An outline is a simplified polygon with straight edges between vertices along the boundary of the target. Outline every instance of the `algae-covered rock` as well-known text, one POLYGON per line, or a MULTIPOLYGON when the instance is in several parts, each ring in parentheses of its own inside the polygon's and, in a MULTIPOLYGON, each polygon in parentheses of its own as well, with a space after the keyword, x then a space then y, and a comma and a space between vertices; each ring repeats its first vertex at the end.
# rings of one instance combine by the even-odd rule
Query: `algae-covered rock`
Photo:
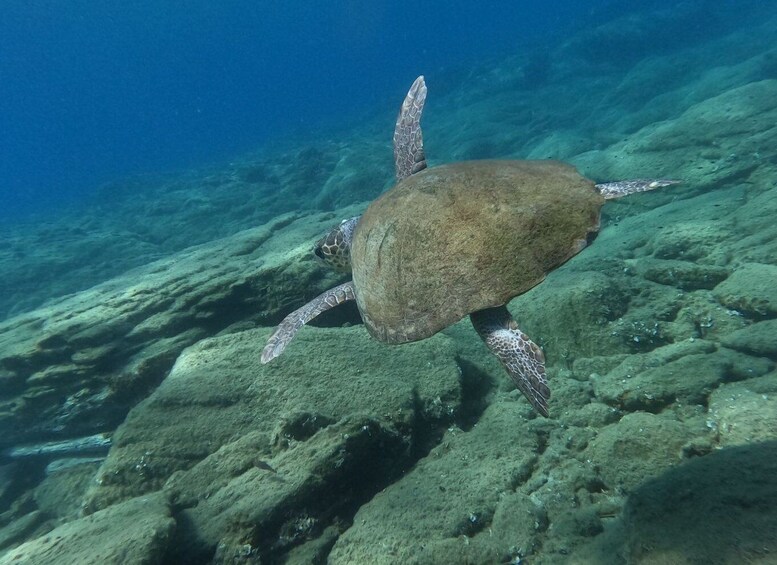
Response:
POLYGON ((777 319, 758 322, 731 333, 723 337, 722 341, 723 345, 749 354, 777 359, 777 319))
POLYGON ((538 430, 515 418, 515 402, 500 402, 488 408, 474 429, 468 432, 452 427, 439 445, 411 471, 363 506, 354 517, 354 525, 339 538, 328 559, 333 565, 355 563, 390 564, 498 563, 532 553, 539 535, 548 525, 543 507, 524 494, 515 490, 531 476, 537 461, 540 442, 538 430))
POLYGON ((625 178, 632 171, 671 170, 678 178, 691 179, 699 186, 722 186, 744 180, 754 169, 763 165, 761 152, 773 147, 777 133, 772 125, 777 117, 777 79, 750 82, 723 92, 709 92, 710 96, 693 104, 679 116, 669 120, 651 123, 624 140, 611 145, 603 156, 600 152, 590 152, 578 156, 574 161, 585 168, 595 166, 606 178, 625 178))
POLYGON ((730 365, 723 355, 702 354, 685 356, 666 365, 653 368, 634 374, 620 375, 621 371, 616 371, 606 376, 594 379, 597 397, 607 403, 629 411, 643 410, 651 412, 658 412, 670 404, 677 402, 688 404, 704 404, 707 397, 715 387, 726 379, 730 365))
POLYGON ((97 459, 81 458, 83 459, 57 460, 48 465, 46 476, 35 489, 34 498, 37 506, 49 516, 66 519, 73 519, 80 514, 83 495, 93 483, 97 471, 103 459, 97 459))
MULTIPOLYGON (((549 359, 559 363, 576 358, 610 354, 618 350, 618 340, 613 338, 608 324, 624 315, 628 307, 628 290, 622 281, 601 272, 570 270, 562 268, 548 275, 544 283, 512 302, 511 308, 522 328, 541 343, 549 359)), ((574 258, 572 265, 577 266, 574 258)))
POLYGON ((349 416, 323 428, 305 441, 297 441, 275 454, 264 453, 256 435, 248 441, 236 441, 189 470, 181 472, 172 477, 166 488, 183 508, 181 512, 182 522, 178 537, 179 557, 184 561, 198 561, 213 554, 215 563, 232 563, 235 557, 248 554, 271 561, 306 542, 314 541, 341 525, 357 506, 370 498, 379 487, 396 478, 409 463, 408 439, 383 422, 364 416, 349 416), (215 466, 221 470, 221 476, 213 476, 215 466))
POLYGON ((649 280, 662 284, 679 288, 688 291, 702 289, 712 289, 728 276, 728 271, 722 267, 698 264, 688 261, 647 259, 638 263, 642 276, 649 280))
POLYGON ((717 431, 719 445, 725 446, 746 444, 777 440, 777 373, 771 373, 762 377, 723 385, 711 395, 709 409, 709 423, 717 431))
MULTIPOLYGON (((501 396, 488 407, 474 428, 465 431, 452 427, 437 447, 414 468, 366 504, 354 516, 353 525, 340 536, 329 555, 329 563, 505 563, 526 560, 546 564, 574 561, 576 552, 601 535, 625 502, 623 494, 684 460, 685 446, 694 439, 702 443, 709 434, 702 418, 689 418, 683 422, 671 415, 630 414, 598 431, 569 424, 563 427, 540 420, 515 419, 514 404, 501 396)), ((610 562, 600 557, 590 562, 610 562)))
POLYGON ((700 338, 708 341, 717 342, 724 340, 727 335, 745 327, 749 321, 737 312, 727 309, 718 302, 710 291, 705 290, 686 294, 676 301, 679 308, 675 312, 671 321, 662 324, 662 330, 671 342, 677 343, 685 341, 691 338, 695 339, 700 338))
POLYGON ((609 488, 622 490, 628 492, 646 480, 681 462, 683 455, 682 448, 693 438, 701 438, 708 433, 701 422, 682 423, 670 415, 657 415, 638 412, 625 415, 618 423, 605 427, 590 444, 586 451, 586 457, 596 464, 603 481, 609 488))
POLYGON ((769 441, 752 445, 722 449, 706 456, 693 459, 640 486, 630 497, 625 511, 623 549, 626 562, 643 565, 690 565, 696 563, 724 564, 749 563, 768 565, 775 562, 777 551, 777 485, 777 442, 769 441))
POLYGON ((723 382, 760 376, 768 372, 772 366, 767 360, 752 357, 723 348, 717 349, 711 341, 696 340, 667 346, 644 355, 628 357, 616 368, 604 375, 594 375, 592 379, 596 396, 605 403, 629 411, 642 410, 656 413, 672 403, 706 405, 708 396, 723 382))
POLYGON ((728 308, 739 311, 749 316, 759 318, 777 315, 777 265, 748 263, 736 268, 729 278, 714 288, 714 292, 719 301, 728 308))
POLYGON ((192 558, 211 556, 220 543, 222 560, 248 543, 258 556, 277 556, 319 534, 343 516, 414 461, 440 433, 464 411, 459 370, 450 339, 442 335, 401 347, 388 347, 369 338, 362 327, 343 329, 306 329, 281 361, 262 366, 257 345, 266 341, 267 330, 251 330, 204 340, 182 352, 169 376, 152 395, 133 410, 114 436, 114 445, 98 475, 98 483, 87 496, 86 508, 91 512, 127 498, 164 487, 187 516, 178 533, 192 558))
POLYGON ((183 348, 235 324, 272 324, 297 305, 289 296, 302 296, 328 287, 338 279, 315 265, 308 243, 333 222, 331 215, 321 214, 300 219, 291 213, 265 225, 186 250, 134 270, 85 291, 53 301, 35 310, 0 323, 0 382, 6 384, 0 390, 0 426, 5 432, 0 439, 0 448, 14 444, 109 431, 120 423, 127 411, 162 380, 183 348))
POLYGON ((50 531, 53 526, 47 521, 47 517, 45 513, 39 510, 33 510, 26 513, 14 513, 11 520, 5 519, 2 522, 7 522, 4 526, 0 527, 0 552, 15 546, 34 537, 38 534, 50 531))
MULTIPOLYGON (((664 267, 668 278, 674 278, 672 270, 692 273, 710 269, 715 273, 714 266, 725 259, 720 255, 720 244, 732 236, 733 226, 726 224, 714 224, 705 217, 693 219, 686 216, 682 221, 672 222, 651 236, 645 250, 653 257, 638 268, 647 267, 646 271, 664 267)), ((696 213, 711 213, 709 203, 706 211, 695 210, 696 213)))
POLYGON ((132 499, 89 516, 67 523, 53 530, 44 536, 25 543, 5 554, 0 560, 0 564, 13 564, 48 565, 54 563, 76 563, 86 565, 103 565, 107 563, 162 563, 176 525, 164 496, 156 495, 132 499))
POLYGON ((777 224, 774 220, 777 215, 777 199, 774 195, 774 173, 767 168, 754 171, 753 178, 753 184, 744 192, 742 205, 734 210, 732 216, 738 228, 736 239, 730 243, 728 247, 731 253, 742 263, 768 264, 777 265, 777 224))

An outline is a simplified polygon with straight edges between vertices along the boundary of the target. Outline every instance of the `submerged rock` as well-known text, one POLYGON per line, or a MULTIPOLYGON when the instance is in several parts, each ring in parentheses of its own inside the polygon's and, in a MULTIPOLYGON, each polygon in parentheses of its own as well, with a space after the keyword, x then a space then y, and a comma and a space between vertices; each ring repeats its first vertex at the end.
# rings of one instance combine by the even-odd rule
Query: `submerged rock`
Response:
POLYGON ((46 466, 46 476, 35 488, 33 495, 36 505, 47 516, 62 520, 70 520, 78 518, 81 514, 83 495, 94 482, 96 473, 104 458, 97 459, 89 458, 70 458, 54 461, 46 466))
POLYGON ((727 280, 716 286, 714 292, 719 301, 725 306, 733 310, 739 311, 748 316, 758 319, 769 316, 777 316, 777 265, 748 263, 741 266, 735 270, 727 280))
POLYGON ((281 217, 266 225, 184 251, 170 258, 160 260, 77 294, 54 301, 34 311, 0 323, 0 384, 0 426, 5 432, 0 440, 0 448, 27 442, 57 440, 111 430, 122 421, 128 410, 161 382, 184 347, 235 324, 271 324, 297 305, 289 296, 303 296, 331 286, 334 276, 317 271, 306 243, 330 225, 332 216, 307 217, 299 222, 295 214, 281 217))
POLYGON ((162 563, 176 523, 170 515, 170 509, 163 496, 154 495, 130 500, 89 516, 67 523, 51 531, 45 536, 23 544, 0 557, 0 564, 17 564, 44 565, 52 563, 76 563, 86 565, 102 565, 106 563, 162 563))
POLYGON ((362 327, 335 330, 306 328, 280 361, 262 366, 255 344, 265 342, 268 330, 250 330, 205 340, 182 352, 169 376, 151 396, 135 408, 115 434, 114 444, 85 503, 90 512, 134 496, 164 487, 185 517, 179 529, 180 546, 189 560, 212 557, 217 547, 223 560, 249 546, 255 555, 274 558, 309 540, 319 538, 328 527, 347 521, 358 506, 412 465, 452 422, 468 416, 462 393, 462 377, 450 339, 440 335, 419 343, 390 348, 369 338, 362 327))
MULTIPOLYGON (((390 349, 370 341, 363 329, 305 329, 280 361, 261 367, 259 350, 276 320, 337 280, 313 264, 308 246, 333 223, 360 210, 279 216, 263 226, 191 249, 0 323, 0 448, 86 436, 118 427, 111 452, 92 482, 95 462, 44 474, 45 459, 0 467, 0 549, 40 536, 4 558, 15 562, 150 562, 515 563, 603 563, 767 562, 775 554, 774 535, 775 342, 777 245, 774 150, 777 82, 768 64, 775 20, 765 17, 763 23, 699 49, 640 60, 622 72, 598 72, 594 62, 560 56, 581 42, 572 40, 552 54, 543 85, 526 85, 519 64, 498 66, 440 100, 443 117, 430 125, 430 139, 444 139, 440 160, 517 155, 567 158, 597 181, 654 174, 677 175, 685 187, 607 205, 598 241, 509 306, 523 329, 543 343, 553 392, 550 420, 534 419, 465 321, 422 343, 390 349), (90 517, 75 516, 82 501, 90 517), (742 41, 752 31, 760 40, 742 41)), ((194 241, 235 231, 228 223, 275 216, 271 211, 333 206, 375 196, 391 173, 385 134, 362 134, 354 144, 326 142, 265 160, 247 160, 182 184, 167 195, 133 195, 109 217, 139 224, 127 238, 122 232, 82 247, 97 263, 184 248, 194 241)), ((101 221, 93 217, 76 226, 41 227, 36 249, 15 238, 0 254, 4 267, 40 252, 51 266, 49 288, 74 288, 55 245, 101 221)), ((47 269, 38 265, 5 282, 5 308, 26 308, 40 298, 24 296, 24 287, 47 269)), ((356 322, 347 310, 326 323, 356 322)), ((118 272, 115 265, 92 264, 96 273, 118 272)), ((627 29, 653 29, 635 18, 627 29)), ((581 39, 602 37, 606 27, 581 39)))
POLYGON ((709 425, 713 427, 718 435, 718 441, 722 447, 777 440, 777 373, 772 372, 768 375, 742 382, 726 384, 715 391, 711 396, 709 410, 709 425))
POLYGON ((768 357, 777 361, 777 318, 756 323, 741 329, 723 337, 722 341, 723 345, 752 355, 768 357))
POLYGON ((329 556, 329 564, 361 563, 386 564, 496 563, 531 554, 538 544, 538 535, 548 527, 546 511, 540 502, 518 490, 535 472, 543 442, 542 421, 536 427, 515 415, 515 402, 500 402, 489 407, 473 429, 466 432, 455 427, 450 429, 437 447, 411 471, 363 506, 354 518, 354 525, 339 538, 329 556))
POLYGON ((752 445, 723 449, 705 457, 692 460, 639 487, 629 499, 624 516, 624 552, 627 562, 636 564, 747 563, 765 564, 773 563, 777 550, 777 491, 777 442, 771 441, 752 445))
POLYGON ((751 357, 723 348, 717 348, 713 341, 693 340, 665 346, 647 354, 628 356, 617 367, 603 375, 594 374, 591 378, 596 396, 603 402, 626 411, 644 410, 650 412, 659 412, 672 404, 707 406, 710 394, 724 382, 761 376, 771 370, 774 365, 767 360, 751 357))
POLYGON ((605 427, 591 443, 586 452, 586 458, 595 464, 604 483, 608 488, 627 492, 632 490, 644 481, 681 462, 683 458, 683 446, 706 435, 709 431, 704 426, 704 421, 696 420, 691 427, 679 421, 671 415, 656 415, 644 413, 626 414, 617 424, 605 427))

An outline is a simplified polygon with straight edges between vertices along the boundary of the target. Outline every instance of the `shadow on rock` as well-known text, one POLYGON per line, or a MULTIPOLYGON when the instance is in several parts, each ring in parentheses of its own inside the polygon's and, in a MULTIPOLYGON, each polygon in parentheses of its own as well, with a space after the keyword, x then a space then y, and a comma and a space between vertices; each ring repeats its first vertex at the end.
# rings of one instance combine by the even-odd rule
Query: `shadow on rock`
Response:
POLYGON ((673 469, 639 487, 630 498, 624 511, 624 552, 629 563, 773 563, 777 555, 777 440, 749 445, 726 448, 673 469))

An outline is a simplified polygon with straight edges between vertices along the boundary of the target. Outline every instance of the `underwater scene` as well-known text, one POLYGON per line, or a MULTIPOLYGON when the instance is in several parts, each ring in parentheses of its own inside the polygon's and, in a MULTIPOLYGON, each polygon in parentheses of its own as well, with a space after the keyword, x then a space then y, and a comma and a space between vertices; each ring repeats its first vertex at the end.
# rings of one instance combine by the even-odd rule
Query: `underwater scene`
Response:
POLYGON ((656 564, 777 564, 777 3, 753 0, 522 2, 486 4, 337 2, 325 10, 302 1, 117 7, 77 0, 66 9, 45 3, 9 3, 0 30, 1 53, 0 266, 0 564, 656 564))

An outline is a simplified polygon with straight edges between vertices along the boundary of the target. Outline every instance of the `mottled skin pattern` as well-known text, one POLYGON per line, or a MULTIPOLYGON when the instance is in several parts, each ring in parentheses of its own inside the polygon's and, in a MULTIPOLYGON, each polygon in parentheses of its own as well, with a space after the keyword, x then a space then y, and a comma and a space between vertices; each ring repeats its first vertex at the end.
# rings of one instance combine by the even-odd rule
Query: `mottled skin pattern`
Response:
POLYGON ((304 325, 322 313, 343 303, 350 300, 355 300, 353 284, 349 281, 324 292, 285 318, 270 337, 263 351, 261 359, 262 363, 266 363, 281 354, 290 340, 289 336, 293 336, 304 325))
POLYGON ((351 268, 350 257, 350 242, 352 238, 353 231, 359 219, 357 216, 342 221, 337 227, 333 229, 318 241, 314 247, 314 255, 328 265, 336 270, 344 272, 350 272, 351 268))
POLYGON ((402 105, 396 122, 393 140, 395 168, 397 182, 426 168, 426 161, 423 146, 423 139, 420 121, 427 94, 427 88, 424 81, 424 77, 420 76, 413 83, 402 105))
POLYGON ((501 306, 482 310, 472 313, 470 319, 476 331, 492 353, 497 356, 516 386, 524 395, 538 412, 544 416, 548 417, 548 402, 550 391, 545 374, 545 359, 541 348, 531 341, 529 337, 518 328, 517 324, 505 306, 501 306))
MULTIPOLYGON (((498 358, 517 387, 540 414, 547 417, 550 392, 545 373, 545 361, 542 349, 520 330, 505 305, 471 311, 470 319, 476 331, 492 353, 498 358)), ((413 84, 404 101, 395 126, 394 139, 395 174, 398 182, 425 169, 426 165, 420 121, 427 92, 423 77, 419 77, 413 84)), ((351 280, 323 293, 285 318, 274 331, 262 353, 262 363, 267 363, 281 354, 302 326, 323 312, 350 300, 356 300, 356 288, 351 280)), ((343 221, 317 242, 313 252, 319 259, 339 270, 347 271, 351 269, 351 242, 360 217, 354 217, 343 221)), ((604 199, 610 199, 674 184, 679 181, 645 179, 597 184, 596 188, 604 199)), ((586 246, 584 238, 578 250, 586 246)), ((597 223, 591 230, 599 229, 597 223)))
POLYGON ((603 197, 608 200, 622 197, 634 193, 650 191, 679 183, 681 181, 666 179, 633 179, 633 180, 599 183, 595 185, 603 197))

